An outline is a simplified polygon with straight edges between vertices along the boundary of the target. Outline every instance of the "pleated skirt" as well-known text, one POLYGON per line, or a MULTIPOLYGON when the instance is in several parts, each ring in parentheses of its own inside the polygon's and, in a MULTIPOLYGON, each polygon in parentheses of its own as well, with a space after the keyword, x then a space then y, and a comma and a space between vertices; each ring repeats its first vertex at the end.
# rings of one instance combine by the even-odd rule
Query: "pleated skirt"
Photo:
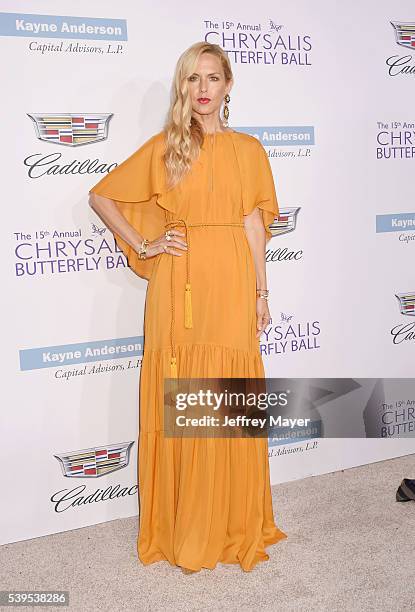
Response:
MULTIPOLYGON (((140 379, 140 423, 138 452, 139 508, 139 528, 137 547, 139 560, 146 565, 162 560, 196 571, 202 568, 214 569, 218 563, 237 564, 245 571, 251 571, 257 563, 270 559, 265 548, 287 537, 275 524, 272 504, 268 457, 268 438, 166 437, 164 429, 164 378, 169 367, 170 351, 166 349, 148 349, 144 351, 140 379)), ((177 345, 178 377, 264 377, 264 366, 259 352, 250 353, 243 350, 211 344, 177 345)))

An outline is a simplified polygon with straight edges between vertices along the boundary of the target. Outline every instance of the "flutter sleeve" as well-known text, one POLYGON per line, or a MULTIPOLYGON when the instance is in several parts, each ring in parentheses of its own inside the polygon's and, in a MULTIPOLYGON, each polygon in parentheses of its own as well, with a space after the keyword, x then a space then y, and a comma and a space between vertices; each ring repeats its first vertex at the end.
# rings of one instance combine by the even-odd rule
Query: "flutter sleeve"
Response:
MULTIPOLYGON (((90 189, 89 193, 93 193, 112 199, 128 222, 145 238, 153 240, 165 231, 165 218, 166 199, 162 200, 165 193, 165 186, 164 163, 162 159, 163 148, 159 145, 162 140, 162 132, 149 139, 134 153, 111 171, 94 186, 90 189)), ((143 260, 139 259, 137 252, 114 231, 114 236, 118 245, 126 257, 130 268, 139 276, 149 281, 157 256, 143 260)))
POLYGON ((275 188, 274 180, 271 167, 268 156, 263 146, 256 138, 249 136, 249 146, 243 147, 242 162, 242 197, 243 215, 250 214, 257 206, 261 211, 266 234, 266 243, 270 240, 272 236, 270 226, 279 214, 279 208, 275 188))

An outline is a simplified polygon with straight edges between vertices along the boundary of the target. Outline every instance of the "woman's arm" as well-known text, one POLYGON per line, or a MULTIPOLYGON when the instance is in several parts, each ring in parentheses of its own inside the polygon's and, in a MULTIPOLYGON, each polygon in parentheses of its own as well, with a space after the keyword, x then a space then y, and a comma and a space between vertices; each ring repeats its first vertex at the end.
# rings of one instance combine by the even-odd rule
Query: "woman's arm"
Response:
MULTIPOLYGON (((261 212, 257 207, 249 214, 244 216, 244 224, 248 242, 250 246, 254 261, 256 274, 256 289, 267 289, 265 254, 266 240, 266 234, 261 212)), ((256 337, 259 337, 269 323, 271 319, 268 307, 267 300, 257 297, 256 301, 257 323, 257 330, 256 337)))
POLYGON ((91 207, 98 215, 112 232, 115 232, 136 251, 138 250, 143 240, 143 238, 132 226, 125 218, 118 209, 114 201, 103 196, 100 196, 94 193, 90 193, 89 198, 89 204, 91 207))
POLYGON ((249 214, 244 216, 244 220, 245 230, 254 260, 256 272, 256 285, 257 289, 267 289, 265 257, 266 235, 261 212, 257 207, 249 214))
MULTIPOLYGON (((137 252, 141 245, 144 238, 127 220, 118 209, 117 206, 113 200, 96 194, 91 192, 89 196, 89 204, 112 232, 115 232, 137 252)), ((186 234, 176 229, 170 230, 171 238, 168 242, 164 233, 155 239, 149 242, 146 252, 146 259, 165 252, 177 256, 182 256, 181 250, 187 250, 187 243, 180 238, 186 234)))

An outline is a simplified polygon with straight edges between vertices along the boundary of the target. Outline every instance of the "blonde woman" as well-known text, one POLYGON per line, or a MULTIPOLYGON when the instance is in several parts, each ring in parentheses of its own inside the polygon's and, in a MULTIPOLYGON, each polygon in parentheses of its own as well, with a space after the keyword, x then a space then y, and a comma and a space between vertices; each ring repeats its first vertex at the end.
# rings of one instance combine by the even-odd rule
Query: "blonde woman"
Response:
POLYGON ((265 378, 259 347, 259 336, 270 321, 264 247, 271 236, 269 227, 279 212, 269 160, 261 143, 255 138, 226 127, 233 76, 228 56, 218 45, 198 41, 180 56, 175 70, 171 103, 164 129, 149 139, 136 151, 90 190, 90 205, 112 231, 135 273, 148 280, 144 322, 144 348, 140 378, 140 419, 138 469, 140 511, 137 547, 139 560, 146 565, 164 559, 187 574, 222 563, 239 564, 244 571, 251 571, 258 562, 270 559, 264 548, 286 537, 274 524, 269 473, 267 438, 166 437, 163 428, 163 378, 234 377, 265 378))

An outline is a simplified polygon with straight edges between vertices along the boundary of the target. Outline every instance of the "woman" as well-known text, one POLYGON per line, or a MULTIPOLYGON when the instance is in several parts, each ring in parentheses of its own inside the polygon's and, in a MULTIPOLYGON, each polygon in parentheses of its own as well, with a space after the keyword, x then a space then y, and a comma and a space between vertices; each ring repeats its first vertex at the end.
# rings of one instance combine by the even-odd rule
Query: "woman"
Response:
POLYGON ((279 213, 269 161, 262 144, 254 137, 227 129, 228 103, 233 80, 229 59, 218 45, 199 42, 187 49, 178 60, 173 84, 171 105, 164 130, 154 135, 91 190, 90 204, 113 232, 132 269, 148 282, 144 320, 144 348, 140 380, 140 427, 138 460, 140 515, 137 547, 139 560, 146 565, 162 559, 181 567, 184 573, 199 571, 202 567, 213 569, 217 563, 237 563, 248 572, 260 561, 270 559, 264 548, 287 536, 274 524, 269 475, 267 438, 175 438, 163 436, 163 378, 232 377, 265 378, 258 338, 270 320, 265 264, 265 246, 271 235, 269 227, 279 213), (221 104, 225 99, 224 122, 220 116, 221 104))

